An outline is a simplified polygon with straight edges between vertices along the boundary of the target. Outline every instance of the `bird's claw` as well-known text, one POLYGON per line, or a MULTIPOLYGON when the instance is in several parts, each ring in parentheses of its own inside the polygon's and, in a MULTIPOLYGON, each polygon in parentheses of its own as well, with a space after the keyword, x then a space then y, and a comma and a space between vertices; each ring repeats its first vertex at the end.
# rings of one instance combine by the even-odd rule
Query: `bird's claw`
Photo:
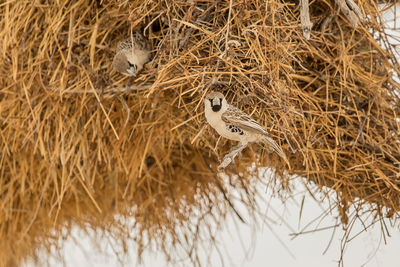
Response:
POLYGON ((221 170, 225 168, 233 161, 231 157, 229 157, 225 156, 223 160, 219 166, 218 165, 218 170, 221 170))
POLYGON ((218 167, 219 170, 223 169, 229 165, 230 163, 234 163, 234 158, 239 154, 240 157, 241 155, 241 151, 247 146, 245 145, 241 145, 231 148, 230 152, 229 153, 225 155, 222 162, 218 167))
POLYGON ((234 163, 234 159, 236 155, 237 154, 233 154, 233 156, 230 152, 229 154, 225 155, 222 162, 221 163, 218 167, 218 170, 221 170, 227 167, 230 163, 234 163))

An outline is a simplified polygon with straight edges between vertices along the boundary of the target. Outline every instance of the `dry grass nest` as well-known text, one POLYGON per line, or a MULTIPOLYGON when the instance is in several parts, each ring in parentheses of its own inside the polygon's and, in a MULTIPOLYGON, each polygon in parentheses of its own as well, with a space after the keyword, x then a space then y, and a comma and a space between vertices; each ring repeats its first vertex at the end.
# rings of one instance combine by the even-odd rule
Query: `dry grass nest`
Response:
POLYGON ((41 248, 49 248, 74 225, 114 232, 122 240, 133 238, 139 246, 139 255, 151 241, 172 259, 175 252, 183 247, 196 265, 200 230, 224 221, 225 215, 234 211, 230 199, 233 192, 238 192, 239 199, 250 211, 255 209, 253 201, 257 185, 264 182, 278 192, 290 193, 290 178, 300 175, 308 185, 315 184, 322 192, 335 191, 338 197, 330 199, 331 206, 339 209, 344 226, 348 221, 347 208, 354 204, 379 219, 387 216, 396 219, 400 203, 399 86, 393 79, 393 73, 399 74, 399 65, 384 33, 377 2, 370 0, 356 1, 366 19, 354 29, 333 0, 310 1, 311 37, 307 40, 303 35, 298 1, 205 1, 147 0, 125 1, 3 1, 0 5, 0 255, 2 267, 15 265, 41 248), (211 89, 223 92, 230 103, 243 109, 267 129, 289 158, 291 169, 276 155, 258 145, 252 145, 223 172, 231 178, 224 182, 216 170, 221 158, 235 143, 222 138, 217 145, 218 135, 205 124, 202 99, 211 89), (141 31, 151 41, 154 57, 137 77, 125 77, 114 71, 110 65, 118 42, 132 31, 141 31), (277 174, 268 181, 256 175, 258 167, 274 168, 277 174), (135 224, 128 230, 116 216, 134 218, 135 224))

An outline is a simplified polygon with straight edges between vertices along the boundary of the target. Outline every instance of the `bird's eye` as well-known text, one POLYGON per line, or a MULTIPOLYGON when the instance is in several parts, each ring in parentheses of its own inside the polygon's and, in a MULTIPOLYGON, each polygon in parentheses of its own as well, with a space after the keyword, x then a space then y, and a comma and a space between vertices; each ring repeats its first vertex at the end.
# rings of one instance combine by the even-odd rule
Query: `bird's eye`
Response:
POLYGON ((213 103, 212 104, 213 100, 213 99, 207 99, 209 100, 212 105, 213 103))
POLYGON ((132 67, 136 72, 137 68, 137 65, 129 62, 128 60, 128 62, 129 66, 132 67))
POLYGON ((222 98, 219 98, 220 102, 221 105, 222 103, 222 98))

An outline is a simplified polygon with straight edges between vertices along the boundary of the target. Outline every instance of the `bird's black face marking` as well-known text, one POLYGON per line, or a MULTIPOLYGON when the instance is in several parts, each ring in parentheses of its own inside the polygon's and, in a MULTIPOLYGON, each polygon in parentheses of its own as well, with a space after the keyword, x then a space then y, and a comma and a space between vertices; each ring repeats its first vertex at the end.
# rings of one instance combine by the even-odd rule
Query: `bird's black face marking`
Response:
POLYGON ((132 63, 128 61, 129 67, 135 69, 133 70, 137 71, 137 65, 136 64, 132 64, 132 63))
POLYGON ((239 128, 233 125, 228 125, 228 129, 233 133, 239 133, 237 134, 242 135, 244 134, 243 130, 242 130, 239 128))
POLYGON ((222 106, 222 98, 212 98, 214 99, 209 99, 210 103, 211 103, 211 107, 214 112, 219 112, 217 111, 221 110, 222 106))
POLYGON ((220 108, 223 106, 219 105, 214 105, 213 104, 212 109, 214 112, 217 112, 222 109, 220 108))

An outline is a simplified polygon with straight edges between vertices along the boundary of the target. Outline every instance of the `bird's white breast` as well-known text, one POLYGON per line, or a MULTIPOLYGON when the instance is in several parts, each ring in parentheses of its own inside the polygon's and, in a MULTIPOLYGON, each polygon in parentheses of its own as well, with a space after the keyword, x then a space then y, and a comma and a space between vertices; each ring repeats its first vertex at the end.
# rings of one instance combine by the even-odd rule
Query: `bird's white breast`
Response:
POLYGON ((232 132, 228 130, 228 128, 226 124, 221 118, 223 112, 221 109, 219 112, 215 112, 207 105, 206 104, 205 111, 205 116, 208 123, 223 137, 232 140, 237 141, 241 141, 244 136, 241 136, 237 133, 232 133, 232 132))

